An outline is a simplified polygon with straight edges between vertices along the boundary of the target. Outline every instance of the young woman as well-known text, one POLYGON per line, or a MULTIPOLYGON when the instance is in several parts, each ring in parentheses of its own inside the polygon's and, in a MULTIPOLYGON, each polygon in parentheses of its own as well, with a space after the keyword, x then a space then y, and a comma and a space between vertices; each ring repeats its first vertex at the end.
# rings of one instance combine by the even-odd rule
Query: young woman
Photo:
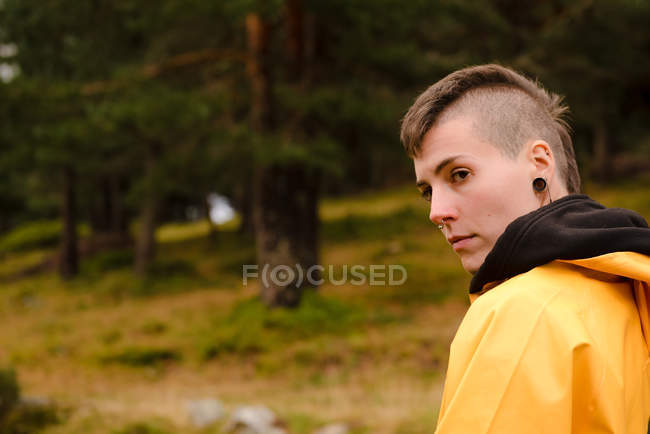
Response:
POLYGON ((650 229, 643 218, 630 210, 608 209, 580 193, 580 181, 568 127, 562 116, 567 109, 558 97, 518 73, 497 65, 485 65, 458 70, 436 83, 419 96, 402 121, 401 139, 413 161, 419 190, 430 204, 430 219, 442 231, 466 270, 474 275, 469 289, 472 303, 452 343, 437 433, 647 433, 650 413, 650 229))

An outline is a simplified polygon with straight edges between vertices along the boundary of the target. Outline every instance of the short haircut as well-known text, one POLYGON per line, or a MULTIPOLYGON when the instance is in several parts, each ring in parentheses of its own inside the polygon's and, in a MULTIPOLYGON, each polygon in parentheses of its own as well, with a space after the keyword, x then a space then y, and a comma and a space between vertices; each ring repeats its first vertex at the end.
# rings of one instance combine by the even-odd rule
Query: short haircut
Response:
POLYGON ((403 118, 401 128, 401 140, 408 155, 413 158, 418 156, 424 136, 435 124, 457 116, 469 116, 472 120, 472 126, 478 136, 496 146, 507 156, 514 158, 518 155, 523 145, 531 140, 541 139, 549 144, 556 159, 560 176, 565 183, 569 193, 580 193, 580 179, 569 127, 565 119, 568 108, 562 101, 562 96, 547 91, 539 84, 512 70, 496 64, 489 64, 465 68, 451 73, 431 86, 419 96, 403 118))

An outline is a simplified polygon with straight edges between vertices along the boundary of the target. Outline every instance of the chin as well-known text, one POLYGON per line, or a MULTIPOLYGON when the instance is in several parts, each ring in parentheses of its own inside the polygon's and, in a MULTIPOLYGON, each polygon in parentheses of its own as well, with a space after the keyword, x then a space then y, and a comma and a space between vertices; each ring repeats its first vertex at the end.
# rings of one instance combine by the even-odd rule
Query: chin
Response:
POLYGON ((483 262, 484 258, 468 257, 466 258, 461 258, 461 263, 463 268, 469 273, 473 275, 478 271, 483 262))

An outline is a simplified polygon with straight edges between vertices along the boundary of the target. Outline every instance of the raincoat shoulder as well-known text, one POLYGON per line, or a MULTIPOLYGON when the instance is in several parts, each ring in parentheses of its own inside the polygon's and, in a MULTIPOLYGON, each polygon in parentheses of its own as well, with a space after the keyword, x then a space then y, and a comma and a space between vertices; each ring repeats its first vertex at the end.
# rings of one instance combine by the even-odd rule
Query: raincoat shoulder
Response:
POLYGON ((650 412, 650 379, 647 337, 648 315, 647 302, 650 277, 650 257, 636 253, 618 252, 600 257, 597 261, 554 261, 511 278, 487 291, 474 300, 461 324, 451 347, 449 364, 436 433, 591 433, 598 432, 646 434, 650 412), (637 268, 630 273, 630 264, 637 268))

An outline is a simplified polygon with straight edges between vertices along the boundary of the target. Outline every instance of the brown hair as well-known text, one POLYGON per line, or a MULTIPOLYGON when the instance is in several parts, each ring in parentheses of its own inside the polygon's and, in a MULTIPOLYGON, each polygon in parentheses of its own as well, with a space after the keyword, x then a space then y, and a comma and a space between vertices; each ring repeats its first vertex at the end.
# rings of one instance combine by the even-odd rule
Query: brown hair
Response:
POLYGON ((542 139, 548 142, 557 159, 560 177, 564 180, 569 193, 580 193, 580 180, 569 127, 564 117, 568 109, 559 95, 547 92, 541 85, 512 70, 496 64, 489 64, 466 68, 453 72, 431 86, 419 96, 403 118, 401 128, 401 140, 408 155, 413 158, 418 156, 423 138, 436 121, 455 115, 473 115, 473 125, 479 135, 498 147, 508 156, 515 158, 527 140, 542 139))

